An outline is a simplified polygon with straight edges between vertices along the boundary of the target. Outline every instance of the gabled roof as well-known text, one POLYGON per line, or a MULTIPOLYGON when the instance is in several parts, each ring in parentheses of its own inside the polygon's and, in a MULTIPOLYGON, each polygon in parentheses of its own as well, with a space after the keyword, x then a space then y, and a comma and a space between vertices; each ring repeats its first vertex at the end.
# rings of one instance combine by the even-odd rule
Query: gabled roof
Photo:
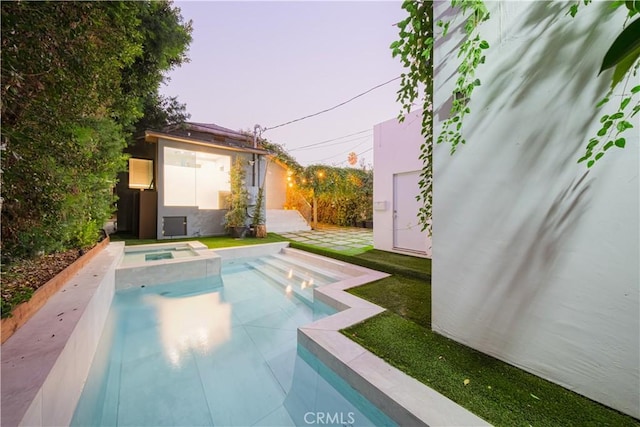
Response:
POLYGON ((262 154, 269 154, 266 150, 259 148, 254 148, 254 144, 252 135, 236 131, 214 124, 185 122, 187 123, 168 127, 161 131, 157 131, 149 130, 145 131, 145 141, 155 143, 161 138, 186 143, 204 146, 208 146, 233 151, 241 151, 262 154))

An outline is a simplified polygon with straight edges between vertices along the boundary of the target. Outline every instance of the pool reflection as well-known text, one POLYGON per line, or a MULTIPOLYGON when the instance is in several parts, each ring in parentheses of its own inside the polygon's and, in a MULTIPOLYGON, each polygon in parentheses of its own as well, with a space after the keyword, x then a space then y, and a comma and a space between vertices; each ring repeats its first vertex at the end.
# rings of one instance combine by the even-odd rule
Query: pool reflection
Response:
POLYGON ((231 336, 231 305, 220 301, 220 293, 214 292, 193 296, 176 298, 153 294, 145 296, 144 301, 155 307, 159 322, 159 329, 161 341, 165 354, 174 367, 179 367, 184 357, 190 350, 203 354, 208 353, 221 344, 230 340, 231 336))

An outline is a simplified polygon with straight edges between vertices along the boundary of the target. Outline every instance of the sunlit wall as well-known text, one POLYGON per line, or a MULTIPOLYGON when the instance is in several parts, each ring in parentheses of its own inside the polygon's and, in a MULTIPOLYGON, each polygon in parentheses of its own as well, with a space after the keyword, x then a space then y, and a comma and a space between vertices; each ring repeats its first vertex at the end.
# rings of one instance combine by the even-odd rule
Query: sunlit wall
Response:
MULTIPOLYGON (((599 111, 594 105, 607 93, 611 72, 597 76, 601 60, 622 26, 623 12, 614 18, 605 14, 610 2, 592 2, 573 19, 567 15, 567 2, 488 2, 492 19, 483 25, 481 34, 491 46, 477 76, 482 82, 474 94, 463 128, 467 142, 451 157, 449 145, 435 146, 434 169, 432 324, 435 331, 535 373, 631 415, 640 416, 639 180, 638 126, 626 132, 627 148, 610 150, 588 174, 584 163, 577 164, 589 139, 600 129, 599 117, 619 106, 619 97, 599 111)), ((448 113, 456 72, 460 29, 451 25, 453 37, 435 45, 435 121, 438 128, 448 113)), ((448 2, 436 2, 436 18, 448 20, 454 19, 448 2)), ((640 84, 639 77, 629 87, 640 84)))

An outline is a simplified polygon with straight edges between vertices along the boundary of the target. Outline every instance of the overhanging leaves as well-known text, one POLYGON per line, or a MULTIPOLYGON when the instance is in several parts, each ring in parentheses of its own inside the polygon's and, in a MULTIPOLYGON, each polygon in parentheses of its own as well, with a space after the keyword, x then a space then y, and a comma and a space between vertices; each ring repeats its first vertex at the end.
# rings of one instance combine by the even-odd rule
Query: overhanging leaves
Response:
POLYGON ((624 61, 627 57, 632 56, 640 49, 640 19, 637 19, 627 26, 614 41, 604 57, 599 73, 605 70, 615 66, 624 61))

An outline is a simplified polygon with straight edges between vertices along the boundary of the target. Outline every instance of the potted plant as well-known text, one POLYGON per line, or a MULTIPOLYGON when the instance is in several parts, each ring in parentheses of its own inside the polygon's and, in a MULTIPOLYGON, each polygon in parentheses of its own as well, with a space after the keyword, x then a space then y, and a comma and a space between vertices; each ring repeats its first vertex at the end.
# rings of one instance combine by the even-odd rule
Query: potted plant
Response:
POLYGON ((259 187, 256 199, 256 203, 253 212, 252 222, 252 226, 254 230, 254 236, 258 238, 265 238, 267 234, 265 219, 263 212, 264 194, 264 186, 259 187))
POLYGON ((232 237, 241 238, 245 236, 248 229, 247 224, 248 191, 245 186, 245 181, 246 173, 241 156, 237 156, 234 161, 230 171, 230 188, 231 192, 230 199, 230 209, 225 215, 225 226, 232 237))

